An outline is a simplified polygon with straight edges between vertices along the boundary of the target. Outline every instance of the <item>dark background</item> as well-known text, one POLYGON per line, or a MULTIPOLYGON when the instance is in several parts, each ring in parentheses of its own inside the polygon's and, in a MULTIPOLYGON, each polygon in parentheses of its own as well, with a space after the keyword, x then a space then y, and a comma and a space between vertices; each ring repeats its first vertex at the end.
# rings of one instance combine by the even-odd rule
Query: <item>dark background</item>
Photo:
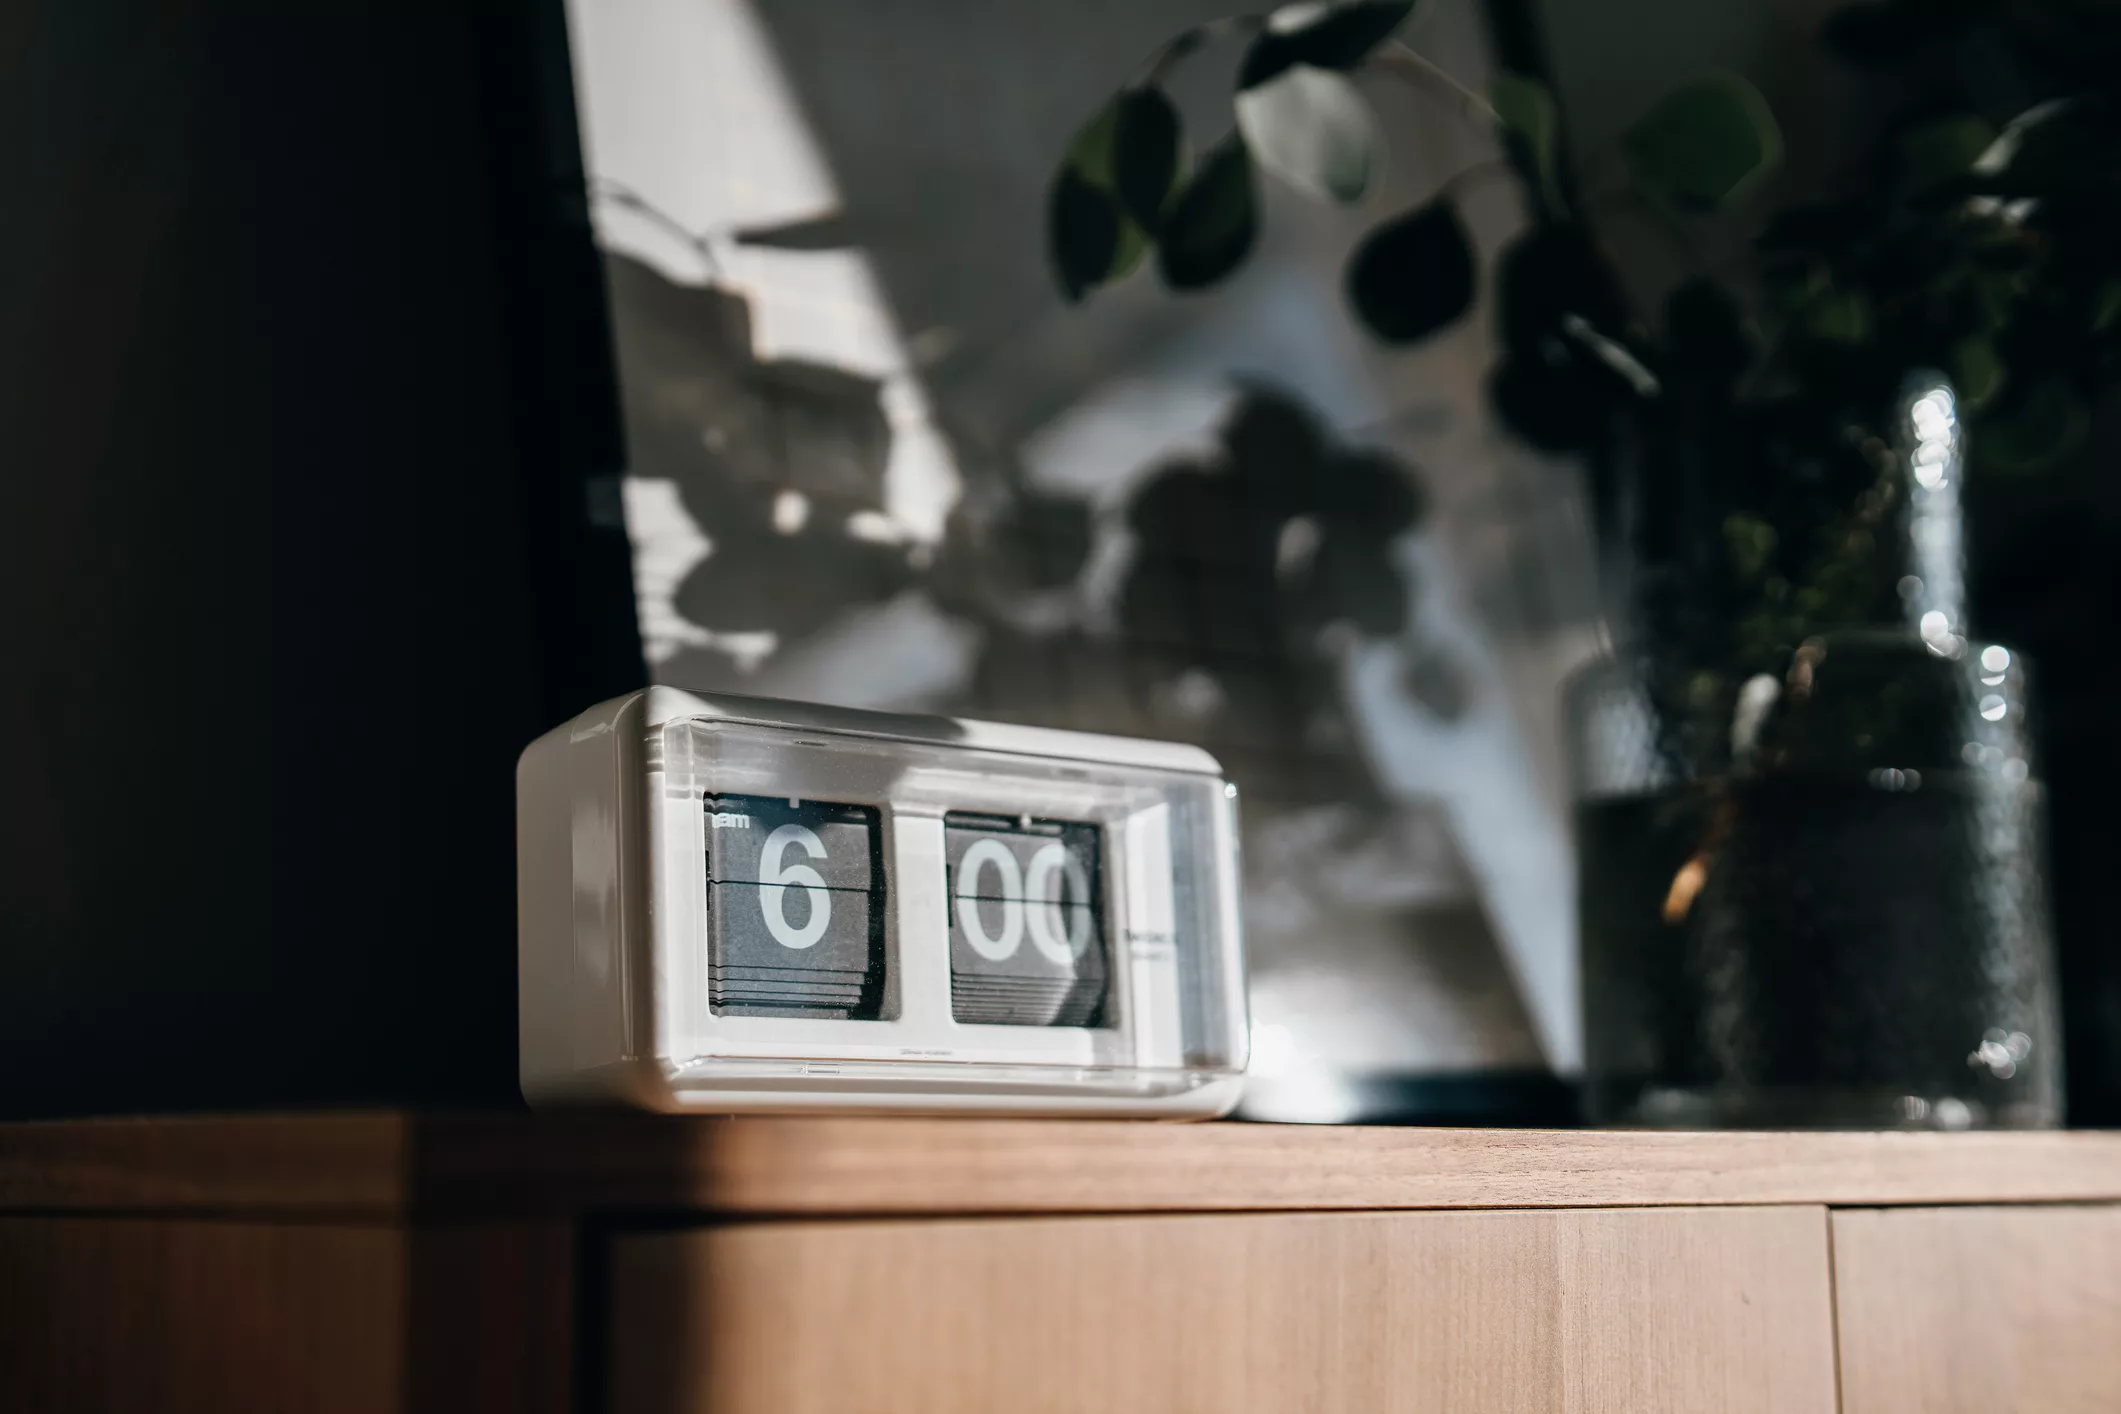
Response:
POLYGON ((538 731, 643 679, 615 487, 596 497, 590 479, 620 466, 600 278, 583 217, 559 6, 376 4, 147 6, 65 0, 0 10, 0 165, 10 174, 0 229, 0 582, 6 605, 0 664, 0 1115, 290 1103, 514 1101, 513 762, 538 731))
MULTIPOLYGON (((0 225, 0 850, 0 1116, 282 1104, 515 1102, 512 764, 523 744, 549 725, 643 680, 614 476, 622 463, 600 273, 585 217, 559 4, 122 4, 109 0, 33 0, 0 9, 0 151, 9 179, 0 225)), ((2056 874, 2077 1122, 2121 1121, 2121 998, 2110 865, 2121 754, 2107 725, 2113 658, 2097 641, 2112 582, 2104 543, 2083 529, 2051 553, 2104 591, 2048 594, 2034 619, 1993 624, 2042 664, 2057 823, 2056 874)), ((1521 6, 1503 5, 1505 50, 1527 50, 1521 6)))

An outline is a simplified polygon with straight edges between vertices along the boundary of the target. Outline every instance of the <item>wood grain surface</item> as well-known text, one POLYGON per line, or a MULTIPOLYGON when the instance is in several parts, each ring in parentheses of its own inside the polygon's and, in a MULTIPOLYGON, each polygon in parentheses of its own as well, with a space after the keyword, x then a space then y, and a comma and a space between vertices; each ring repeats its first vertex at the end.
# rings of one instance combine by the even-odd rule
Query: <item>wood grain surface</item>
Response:
POLYGON ((1867 1210, 1836 1212, 1832 1217, 1844 1414, 2110 1414, 2121 1409, 2121 1207, 2055 1207, 2034 1209, 1867 1210))
POLYGON ((574 1407, 575 1235, 566 1225, 449 1225, 411 1230, 380 1224, 173 1218, 48 1216, 0 1218, 0 1410, 23 1414, 564 1414, 574 1407))
POLYGON ((389 1229, 159 1219, 0 1218, 0 1408, 25 1414, 222 1414, 386 1414, 403 1409, 406 1248, 389 1229))
POLYGON ((1833 1414, 1835 1397, 1825 1211, 1796 1207, 1713 1210, 1241 1215, 748 1224, 624 1237, 613 1244, 609 1335, 612 1414, 1259 1414, 1330 1411, 1478 1414, 1833 1414))
POLYGON ((0 1125, 0 1211, 155 1211, 474 1215, 687 1210, 745 1215, 1002 1213, 1759 1204, 1900 1205, 2121 1200, 2121 1133, 1691 1133, 1337 1128, 1305 1126, 903 1118, 703 1118, 592 1114, 444 1117, 392 1114, 116 1120, 0 1125))

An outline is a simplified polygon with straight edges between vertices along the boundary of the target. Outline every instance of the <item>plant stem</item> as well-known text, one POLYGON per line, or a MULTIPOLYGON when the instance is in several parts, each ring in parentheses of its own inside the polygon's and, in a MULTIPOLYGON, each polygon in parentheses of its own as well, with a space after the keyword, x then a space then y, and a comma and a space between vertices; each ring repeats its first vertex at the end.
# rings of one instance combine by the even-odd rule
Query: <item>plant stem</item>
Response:
POLYGON ((1501 117, 1487 98, 1468 87, 1419 52, 1397 40, 1389 40, 1374 53, 1373 61, 1404 77, 1418 78, 1433 84, 1440 84, 1457 94, 1468 115, 1480 117, 1490 124, 1501 126, 1501 117))
POLYGON ((1502 158, 1488 158, 1476 162, 1458 171, 1439 185, 1436 192, 1438 197, 1459 197, 1463 195, 1463 189, 1483 181, 1511 176, 1514 170, 1508 161, 1502 158))
POLYGON ((1243 14, 1219 18, 1182 31, 1151 54, 1134 86, 1145 87, 1161 83, 1180 61, 1213 41, 1259 31, 1265 28, 1269 16, 1262 14, 1243 14))

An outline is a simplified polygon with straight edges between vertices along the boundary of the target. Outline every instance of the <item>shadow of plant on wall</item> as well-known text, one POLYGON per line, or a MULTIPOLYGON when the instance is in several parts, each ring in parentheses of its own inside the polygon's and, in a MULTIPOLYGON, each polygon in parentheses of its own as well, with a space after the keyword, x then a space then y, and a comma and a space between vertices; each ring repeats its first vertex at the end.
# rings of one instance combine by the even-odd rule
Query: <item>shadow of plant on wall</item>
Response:
MULTIPOLYGON (((667 479, 712 548, 673 588, 674 610, 721 644, 762 645, 761 659, 807 644, 854 612, 917 599, 972 636, 971 662, 942 706, 1014 720, 1184 738, 1214 749, 1246 792, 1263 801, 1373 799, 1340 692, 1339 657, 1355 643, 1407 637, 1413 584, 1393 546, 1420 527, 1425 501, 1414 469, 1380 450, 1339 444, 1300 400, 1267 384, 1240 388, 1216 434, 1216 446, 1146 470, 1111 517, 1080 496, 1056 494, 1004 476, 970 486, 933 547, 897 536, 884 511, 889 439, 875 381, 837 369, 755 355, 746 297, 729 288, 678 284, 626 256, 608 256, 624 380, 627 429, 635 474, 667 479), (1083 581, 1095 553, 1117 536, 1125 563, 1111 587, 1095 593, 1083 581)), ((718 679, 688 671, 689 686, 744 691, 750 686, 739 655, 718 679)))

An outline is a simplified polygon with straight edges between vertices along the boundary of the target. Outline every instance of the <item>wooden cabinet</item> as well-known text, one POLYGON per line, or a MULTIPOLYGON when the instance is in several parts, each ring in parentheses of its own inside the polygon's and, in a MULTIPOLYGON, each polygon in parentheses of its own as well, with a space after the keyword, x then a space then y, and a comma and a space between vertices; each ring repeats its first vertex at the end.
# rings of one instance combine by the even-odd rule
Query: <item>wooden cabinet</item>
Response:
POLYGON ((2110 1414, 2121 1407, 2121 1206, 1837 1211, 1832 1218, 1844 1408, 1850 1414, 2110 1414))
POLYGON ((1597 1414, 1831 1414, 1835 1399, 1824 1208, 1768 1208, 1314 1214, 761 1224, 621 1237, 611 1253, 612 1414, 979 1414, 1003 1410, 1082 1414, 1219 1414, 1234 1410, 1597 1414))
POLYGON ((0 1125, 0 1409, 23 1412, 319 1410, 339 1414, 824 1414, 1163 1414, 1319 1411, 1571 1414, 1877 1414, 2121 1410, 2121 1135, 1664 1134, 1385 1130, 896 1119, 428 1118, 390 1114, 0 1125))

